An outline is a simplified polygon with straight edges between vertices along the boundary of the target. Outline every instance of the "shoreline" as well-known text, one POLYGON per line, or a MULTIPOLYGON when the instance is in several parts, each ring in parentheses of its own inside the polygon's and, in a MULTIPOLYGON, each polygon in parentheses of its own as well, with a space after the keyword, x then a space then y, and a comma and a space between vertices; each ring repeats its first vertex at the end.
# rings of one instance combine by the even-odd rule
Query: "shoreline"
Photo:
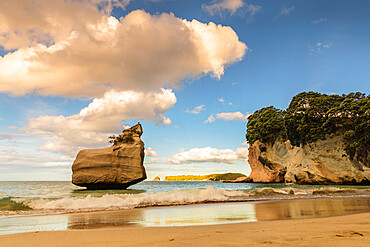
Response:
POLYGON ((370 195, 354 195, 349 194, 347 195, 312 195, 306 196, 286 197, 254 198, 242 199, 219 201, 212 201, 190 202, 182 204, 168 204, 144 205, 138 206, 131 208, 107 209, 90 210, 72 211, 61 211, 47 212, 43 212, 32 214, 32 213, 33 209, 25 212, 30 212, 31 214, 20 214, 0 215, 0 220, 6 218, 38 217, 41 216, 66 215, 89 214, 109 212, 110 213, 119 212, 127 210, 139 210, 148 209, 165 208, 180 207, 196 205, 228 204, 231 203, 262 203, 291 201, 322 200, 340 200, 353 199, 370 198, 370 195))
POLYGON ((0 218, 0 235, 6 236, 6 235, 40 231, 72 231, 80 229, 91 230, 101 230, 115 228, 119 229, 124 228, 144 228, 157 227, 161 228, 174 226, 178 227, 182 226, 204 226, 234 224, 251 222, 286 221, 306 219, 318 219, 328 217, 336 217, 354 214, 365 213, 370 213, 370 196, 360 197, 312 198, 243 202, 228 202, 184 205, 180 206, 169 206, 138 208, 119 210, 66 213, 35 216, 29 215, 4 218, 0 218))
POLYGON ((366 213, 320 218, 292 220, 262 221, 258 222, 192 226, 152 227, 134 227, 85 230, 78 230, 33 232, 4 235, 0 236, 0 245, 5 246, 23 246, 26 242, 28 246, 67 246, 82 246, 87 245, 91 247, 98 246, 192 246, 219 246, 223 244, 231 246, 281 246, 353 246, 355 241, 355 246, 367 246, 370 241, 370 212, 366 213))

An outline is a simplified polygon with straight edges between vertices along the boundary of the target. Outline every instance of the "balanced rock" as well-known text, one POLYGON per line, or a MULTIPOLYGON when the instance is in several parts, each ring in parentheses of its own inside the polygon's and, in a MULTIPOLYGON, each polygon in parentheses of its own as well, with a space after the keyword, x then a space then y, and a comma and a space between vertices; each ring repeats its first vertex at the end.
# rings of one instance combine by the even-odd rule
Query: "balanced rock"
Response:
POLYGON ((142 181, 146 179, 146 173, 143 165, 144 157, 144 144, 139 137, 143 134, 142 125, 138 124, 123 131, 123 134, 112 138, 113 146, 101 149, 91 149, 81 150, 78 154, 72 166, 73 175, 72 176, 72 183, 78 186, 88 187, 86 189, 125 189, 129 186, 142 181))
POLYGON ((298 147, 291 145, 289 140, 284 142, 278 141, 271 143, 263 143, 259 141, 254 142, 249 148, 249 163, 252 170, 250 176, 244 181, 249 182, 279 182, 305 184, 370 184, 370 167, 369 156, 361 160, 357 159, 356 155, 351 159, 345 150, 345 143, 343 137, 339 135, 323 140, 321 140, 298 147))

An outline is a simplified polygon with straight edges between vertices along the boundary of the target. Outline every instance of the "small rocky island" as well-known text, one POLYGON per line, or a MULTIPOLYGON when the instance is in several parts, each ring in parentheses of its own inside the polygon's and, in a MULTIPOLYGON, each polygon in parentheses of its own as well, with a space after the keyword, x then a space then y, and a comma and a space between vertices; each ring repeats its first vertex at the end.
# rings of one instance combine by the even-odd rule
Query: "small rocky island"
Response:
POLYGON ((164 180, 165 181, 224 181, 233 180, 237 179, 241 177, 245 177, 245 175, 240 173, 225 173, 223 174, 219 174, 199 175, 190 175, 170 176, 166 176, 164 180))
POLYGON ((360 93, 351 93, 347 95, 329 95, 312 92, 305 92, 295 96, 286 110, 282 111, 271 106, 258 110, 248 118, 246 138, 250 145, 249 150, 249 163, 252 170, 250 175, 235 182, 279 182, 305 184, 370 184, 370 97, 360 93))
POLYGON ((143 165, 144 159, 144 144, 140 138, 143 132, 142 126, 138 123, 137 125, 123 131, 122 135, 110 137, 113 144, 113 146, 101 149, 91 149, 81 150, 78 154, 72 166, 73 175, 72 176, 72 183, 78 186, 86 187, 88 189, 125 189, 131 185, 135 184, 144 180, 147 178, 145 169, 143 165))

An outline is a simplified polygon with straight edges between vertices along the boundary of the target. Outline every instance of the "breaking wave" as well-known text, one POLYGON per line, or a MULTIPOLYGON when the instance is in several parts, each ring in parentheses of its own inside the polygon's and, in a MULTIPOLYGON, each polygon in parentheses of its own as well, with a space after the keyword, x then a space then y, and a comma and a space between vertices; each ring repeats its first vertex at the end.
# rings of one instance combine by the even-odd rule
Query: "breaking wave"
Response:
POLYGON ((216 189, 211 186, 208 186, 204 189, 187 189, 175 191, 137 194, 115 194, 111 195, 107 194, 100 197, 93 197, 89 195, 84 198, 67 198, 49 201, 44 199, 33 200, 25 202, 28 206, 34 209, 52 209, 56 210, 61 209, 72 211, 79 210, 77 211, 111 209, 125 209, 141 207, 156 206, 181 205, 206 202, 219 202, 232 200, 232 198, 236 198, 246 196, 245 192, 237 191, 229 191, 216 189))
POLYGON ((152 193, 130 194, 106 194, 99 197, 89 195, 82 197, 69 197, 53 199, 47 198, 14 198, 8 197, 0 199, 0 214, 5 211, 20 210, 25 211, 30 209, 40 212, 75 212, 107 210, 128 209, 141 207, 182 205, 200 203, 238 201, 250 201, 263 200, 308 198, 349 195, 363 195, 370 196, 370 189, 364 189, 340 188, 333 187, 319 188, 296 188, 292 187, 278 188, 265 187, 253 190, 225 190, 217 189, 211 186, 207 186, 202 189, 185 189, 173 191, 152 193))
POLYGON ((11 197, 0 198, 0 211, 14 211, 25 210, 29 210, 32 208, 24 204, 24 202, 18 202, 16 201, 11 197))

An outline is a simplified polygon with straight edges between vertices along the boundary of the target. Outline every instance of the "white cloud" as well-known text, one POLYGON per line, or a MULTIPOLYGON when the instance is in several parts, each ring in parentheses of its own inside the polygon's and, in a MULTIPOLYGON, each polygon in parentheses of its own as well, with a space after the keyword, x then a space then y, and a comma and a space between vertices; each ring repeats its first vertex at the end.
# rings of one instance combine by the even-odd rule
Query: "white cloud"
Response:
POLYGON ((216 120, 213 114, 211 114, 208 118, 208 119, 203 122, 205 123, 211 123, 215 121, 216 120))
POLYGON ((226 100, 222 98, 221 98, 217 100, 223 104, 223 105, 227 105, 226 104, 230 106, 233 105, 232 102, 226 102, 226 100))
POLYGON ((72 156, 79 150, 83 148, 105 146, 108 144, 108 135, 122 131, 123 127, 123 120, 129 119, 151 121, 159 124, 168 125, 172 121, 164 115, 176 102, 176 95, 169 89, 163 89, 157 93, 126 91, 121 92, 113 90, 105 93, 104 97, 94 99, 88 106, 81 110, 78 114, 70 116, 41 116, 37 118, 30 119, 28 125, 22 129, 29 133, 46 135, 45 139, 46 143, 41 146, 41 150, 46 151, 67 153, 72 156))
POLYGON ((202 9, 207 12, 212 16, 218 13, 220 14, 224 11, 228 11, 232 15, 240 8, 244 6, 244 4, 243 0, 214 0, 210 5, 204 4, 202 5, 202 9))
POLYGON ((205 105, 200 105, 195 107, 191 110, 186 109, 188 110, 186 110, 187 113, 198 114, 202 111, 206 110, 205 105))
POLYGON ((182 164, 199 163, 203 163, 207 162, 233 164, 236 160, 243 161, 247 161, 248 155, 248 148, 237 148, 235 151, 231 149, 217 149, 209 147, 204 148, 193 148, 188 151, 181 150, 176 154, 171 157, 164 159, 164 163, 173 164, 182 164))
POLYGON ((281 16, 287 16, 295 10, 295 6, 288 7, 284 6, 281 9, 280 13, 275 17, 277 18, 281 16))
POLYGON ((314 20, 310 23, 314 24, 317 24, 322 23, 327 21, 327 18, 320 18, 318 19, 314 20))
POLYGON ((227 121, 235 120, 236 121, 247 121, 247 119, 250 114, 244 114, 240 112, 225 112, 223 113, 217 113, 216 116, 216 118, 212 113, 209 117, 204 123, 211 123, 215 121, 217 119, 221 119, 227 121))
POLYGON ((246 141, 240 144, 243 146, 248 146, 250 144, 246 141))
POLYGON ((308 46, 309 50, 309 53, 310 55, 315 54, 319 54, 323 53, 323 50, 328 49, 332 47, 332 44, 320 42, 317 42, 316 44, 312 46, 308 46))
POLYGON ((218 78, 223 75, 225 67, 242 59, 247 49, 246 45, 241 42, 232 28, 211 23, 206 24, 195 20, 190 21, 178 18, 171 14, 152 15, 141 10, 136 10, 119 19, 109 15, 112 4, 126 4, 130 1, 113 1, 91 0, 71 1, 21 0, 17 1, 5 0, 0 2, 0 45, 7 49, 16 49, 0 58, 0 91, 20 95, 31 93, 46 95, 101 97, 105 91, 112 89, 123 91, 130 90, 157 90, 164 86, 176 87, 186 78, 195 78, 208 74, 218 78), (97 7, 97 3, 105 7, 97 7))
POLYGON ((148 148, 146 148, 145 151, 145 156, 152 157, 157 157, 161 155, 158 155, 156 151, 155 151, 150 147, 148 148))

